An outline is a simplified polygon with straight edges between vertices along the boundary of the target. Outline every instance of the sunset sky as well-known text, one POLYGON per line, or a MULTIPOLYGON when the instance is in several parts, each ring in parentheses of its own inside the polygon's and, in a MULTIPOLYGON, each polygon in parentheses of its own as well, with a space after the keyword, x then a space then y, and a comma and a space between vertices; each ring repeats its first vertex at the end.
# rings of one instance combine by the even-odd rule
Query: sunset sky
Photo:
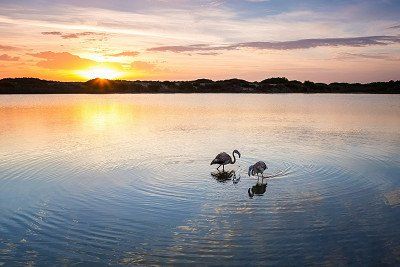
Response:
POLYGON ((114 78, 132 80, 184 80, 202 78, 218 79, 241 78, 251 81, 280 76, 284 76, 290 79, 330 82, 334 81, 357 82, 400 80, 400 0, 368 0, 362 1, 326 0, 264 0, 221 1, 151 0, 138 1, 118 0, 70 0, 55 1, 45 0, 0 0, 0 77, 31 77, 67 81, 81 81, 96 77, 114 78))

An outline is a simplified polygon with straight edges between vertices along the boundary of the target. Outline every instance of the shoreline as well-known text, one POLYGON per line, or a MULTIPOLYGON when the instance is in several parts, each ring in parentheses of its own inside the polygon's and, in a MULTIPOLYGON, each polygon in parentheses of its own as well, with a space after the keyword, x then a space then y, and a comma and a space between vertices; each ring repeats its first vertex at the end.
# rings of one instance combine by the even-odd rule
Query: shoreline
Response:
POLYGON ((84 82, 63 82, 43 80, 35 78, 5 78, 0 80, 0 94, 105 94, 203 94, 207 93, 214 94, 287 94, 291 93, 302 94, 400 94, 400 81, 378 82, 364 84, 358 83, 316 83, 308 81, 302 82, 294 80, 291 81, 285 78, 271 78, 258 82, 249 82, 245 80, 234 79, 215 81, 204 79, 200 79, 192 81, 135 81, 95 79, 84 82))

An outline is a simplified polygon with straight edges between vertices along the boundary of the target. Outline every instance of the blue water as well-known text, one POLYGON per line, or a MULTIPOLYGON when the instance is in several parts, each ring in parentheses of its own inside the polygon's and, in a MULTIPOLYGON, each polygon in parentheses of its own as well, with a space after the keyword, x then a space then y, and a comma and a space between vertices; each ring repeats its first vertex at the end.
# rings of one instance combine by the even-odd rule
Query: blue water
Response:
POLYGON ((243 265, 400 265, 400 123, 400 96, 372 95, 195 95, 52 95, 0 96, 0 265, 73 265, 77 264, 116 265, 210 264, 243 265), (223 181, 214 178, 215 166, 210 166, 211 161, 221 150, 230 153, 237 148, 243 156, 233 165, 227 165, 226 170, 234 170, 236 179, 223 181), (265 161, 268 167, 265 191, 250 197, 247 190, 260 183, 256 178, 247 176, 247 167, 259 160, 265 161))

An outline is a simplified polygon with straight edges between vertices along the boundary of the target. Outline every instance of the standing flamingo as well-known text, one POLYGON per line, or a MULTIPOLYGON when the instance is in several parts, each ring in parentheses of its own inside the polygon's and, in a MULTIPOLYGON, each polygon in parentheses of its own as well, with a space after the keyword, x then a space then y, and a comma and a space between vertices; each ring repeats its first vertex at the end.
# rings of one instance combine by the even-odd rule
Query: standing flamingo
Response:
MULTIPOLYGON (((250 166, 248 171, 248 175, 257 175, 258 178, 260 173, 262 176, 263 174, 263 172, 267 169, 268 169, 267 165, 263 161, 259 161, 253 165, 250 166)), ((264 178, 263 175, 262 177, 264 178)))
POLYGON ((211 163, 210 165, 219 164, 219 165, 217 168, 218 171, 222 164, 223 167, 223 172, 224 170, 224 165, 230 164, 234 164, 236 161, 235 153, 238 154, 239 159, 241 156, 240 152, 238 150, 234 150, 232 153, 233 159, 232 161, 232 157, 225 152, 223 152, 219 153, 211 163))

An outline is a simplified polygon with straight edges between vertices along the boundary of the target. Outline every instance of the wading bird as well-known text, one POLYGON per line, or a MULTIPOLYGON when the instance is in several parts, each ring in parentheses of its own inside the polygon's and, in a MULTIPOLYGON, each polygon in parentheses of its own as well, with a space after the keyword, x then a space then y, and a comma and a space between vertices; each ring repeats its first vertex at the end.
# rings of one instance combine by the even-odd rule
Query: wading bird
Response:
POLYGON ((262 175, 265 170, 269 168, 267 166, 264 161, 259 161, 253 165, 250 166, 248 170, 248 174, 249 176, 254 175, 252 176, 257 175, 258 178, 260 173, 263 179, 264 177, 262 175))
POLYGON ((230 164, 234 164, 236 161, 235 153, 238 154, 239 159, 241 156, 240 152, 238 150, 234 150, 232 153, 233 159, 233 161, 231 157, 231 156, 224 152, 219 153, 211 163, 210 165, 218 164, 218 165, 217 169, 218 171, 222 164, 223 167, 223 172, 224 170, 224 165, 230 164))

